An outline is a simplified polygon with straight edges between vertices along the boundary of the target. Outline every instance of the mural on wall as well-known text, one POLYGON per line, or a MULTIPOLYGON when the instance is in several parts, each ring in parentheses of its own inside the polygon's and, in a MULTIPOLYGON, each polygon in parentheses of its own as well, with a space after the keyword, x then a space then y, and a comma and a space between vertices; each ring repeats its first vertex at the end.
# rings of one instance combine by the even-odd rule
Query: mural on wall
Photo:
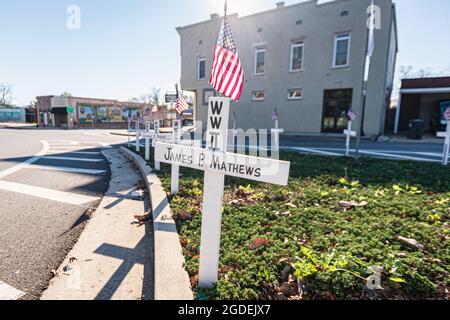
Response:
POLYGON ((107 107, 99 106, 97 107, 96 108, 96 122, 99 123, 105 123, 109 122, 108 115, 108 109, 107 107))
POLYGON ((80 125, 93 124, 94 122, 94 108, 89 106, 79 106, 79 121, 80 125))
POLYGON ((109 116, 110 122, 116 122, 114 123, 120 122, 124 122, 126 118, 126 115, 124 118, 124 113, 128 112, 127 111, 127 108, 125 108, 117 106, 113 106, 112 108, 109 108, 109 116))

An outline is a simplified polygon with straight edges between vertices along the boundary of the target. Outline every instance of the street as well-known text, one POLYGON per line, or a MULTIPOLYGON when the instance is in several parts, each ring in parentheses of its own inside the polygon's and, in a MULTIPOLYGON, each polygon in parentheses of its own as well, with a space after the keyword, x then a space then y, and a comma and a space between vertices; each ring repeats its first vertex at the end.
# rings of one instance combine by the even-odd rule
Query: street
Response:
MULTIPOLYGON (((369 140, 361 140, 361 155, 371 157, 401 160, 408 160, 440 163, 442 159, 443 147, 443 139, 442 144, 438 143, 421 143, 419 140, 417 143, 409 142, 376 142, 369 140)), ((345 143, 344 139, 332 138, 312 138, 281 137, 280 142, 281 148, 285 150, 296 151, 302 153, 306 153, 333 156, 345 156, 345 143)), ((355 139, 352 139, 350 149, 350 155, 355 155, 355 139)))
POLYGON ((45 289, 53 275, 52 271, 57 269, 78 238, 84 222, 99 203, 108 186, 109 178, 109 167, 100 151, 124 140, 119 136, 105 135, 100 132, 91 133, 83 131, 27 130, 2 130, 0 135, 0 287, 12 290, 23 299, 39 299, 41 292, 45 289))

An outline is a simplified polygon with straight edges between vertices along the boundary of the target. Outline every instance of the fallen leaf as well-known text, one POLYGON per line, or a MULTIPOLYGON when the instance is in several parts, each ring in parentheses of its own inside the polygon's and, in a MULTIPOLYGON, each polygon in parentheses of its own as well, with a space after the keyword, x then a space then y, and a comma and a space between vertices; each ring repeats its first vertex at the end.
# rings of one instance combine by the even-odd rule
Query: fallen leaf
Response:
POLYGON ((183 221, 187 221, 192 219, 192 215, 187 212, 186 210, 182 210, 178 215, 179 219, 183 221))
POLYGON ((151 217, 150 214, 145 214, 147 215, 135 215, 134 218, 138 220, 138 227, 142 226, 143 225, 148 221, 150 221, 151 217))
POLYGON ((74 257, 70 257, 72 258, 69 258, 69 263, 71 263, 71 264, 75 262, 76 261, 78 261, 78 259, 74 257))
POLYGON ((290 202, 285 205, 288 207, 293 208, 297 208, 297 206, 291 202, 290 202))
POLYGON ((262 238, 258 238, 253 241, 254 242, 250 245, 250 249, 254 250, 259 248, 263 246, 267 246, 270 242, 268 239, 262 238))
POLYGON ((351 201, 340 201, 339 204, 342 207, 348 210, 353 209, 357 207, 364 207, 368 205, 368 202, 366 201, 359 202, 351 201))
POLYGON ((298 288, 296 283, 291 283, 285 282, 279 287, 277 291, 287 297, 298 295, 298 288))
POLYGON ((197 284, 199 280, 199 276, 198 274, 190 278, 191 287, 194 288, 197 284))
POLYGON ((417 241, 417 240, 400 236, 397 236, 396 239, 398 241, 404 245, 414 249, 423 250, 424 248, 424 246, 417 241))

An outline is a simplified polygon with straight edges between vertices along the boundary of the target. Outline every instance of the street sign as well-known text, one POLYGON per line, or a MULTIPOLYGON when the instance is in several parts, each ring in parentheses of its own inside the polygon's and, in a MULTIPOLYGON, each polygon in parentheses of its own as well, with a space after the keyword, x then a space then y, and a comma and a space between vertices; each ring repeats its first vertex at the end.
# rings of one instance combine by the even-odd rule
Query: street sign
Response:
POLYGON ((217 152, 210 150, 160 142, 156 142, 156 149, 155 157, 159 162, 175 164, 181 166, 199 170, 206 170, 231 176, 240 178, 286 186, 288 181, 289 167, 289 162, 274 160, 267 158, 261 158, 231 153, 217 152))
POLYGON ((177 94, 175 93, 171 94, 166 94, 165 97, 165 102, 168 103, 172 103, 176 102, 177 98, 177 94))
POLYGON ((221 97, 210 97, 208 105, 208 123, 206 135, 206 149, 158 142, 155 148, 155 160, 162 162, 172 164, 172 166, 182 166, 204 171, 203 213, 202 217, 199 280, 199 287, 204 288, 212 287, 217 283, 219 261, 222 212, 222 205, 224 189, 225 175, 282 185, 287 185, 289 173, 290 163, 288 162, 242 155, 227 152, 228 125, 230 105, 230 99, 221 97))
POLYGON ((74 108, 70 106, 68 106, 67 109, 67 113, 70 114, 74 113, 74 108))

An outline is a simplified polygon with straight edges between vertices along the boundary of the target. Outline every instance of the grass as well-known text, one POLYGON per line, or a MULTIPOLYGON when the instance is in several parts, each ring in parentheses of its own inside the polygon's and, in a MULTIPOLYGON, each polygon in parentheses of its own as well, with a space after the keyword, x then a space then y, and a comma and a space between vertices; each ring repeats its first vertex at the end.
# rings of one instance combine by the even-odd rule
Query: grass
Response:
MULTIPOLYGON (((171 206, 175 216, 185 258, 185 265, 195 289, 197 299, 425 299, 449 299, 450 283, 450 169, 439 165, 424 163, 366 159, 359 166, 353 159, 324 157, 284 153, 281 159, 291 161, 289 187, 282 187, 227 177, 224 199, 219 276, 217 287, 213 290, 200 290, 195 286, 198 279, 203 173, 181 168, 180 193, 171 198, 171 206), (381 290, 366 290, 367 279, 375 274, 370 266, 381 266, 381 290), (415 239, 422 245, 423 249, 409 247, 398 241, 397 236, 415 239), (341 201, 354 201, 355 208, 345 208, 341 201)), ((159 175, 166 190, 170 191, 170 166, 163 165, 159 175)))

